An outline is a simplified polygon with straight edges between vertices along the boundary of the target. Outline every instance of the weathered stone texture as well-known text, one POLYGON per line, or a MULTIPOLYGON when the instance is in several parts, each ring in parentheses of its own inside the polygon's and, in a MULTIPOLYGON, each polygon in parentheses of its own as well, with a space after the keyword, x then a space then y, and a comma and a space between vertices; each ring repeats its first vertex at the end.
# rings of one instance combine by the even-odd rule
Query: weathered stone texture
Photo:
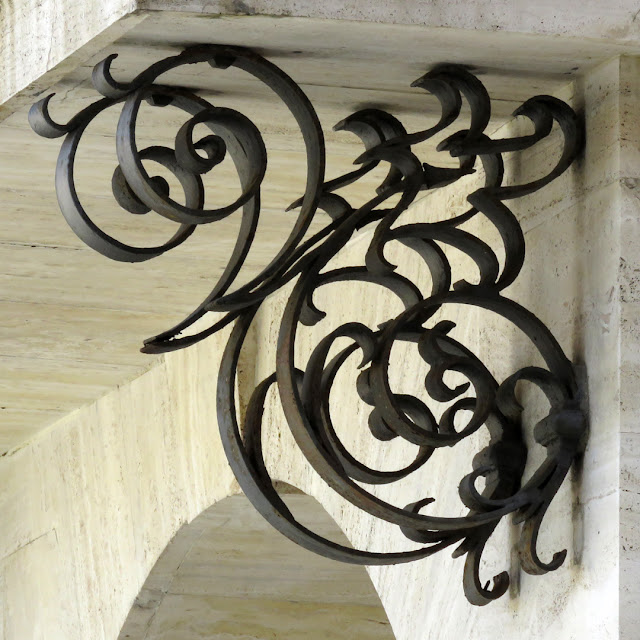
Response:
MULTIPOLYGON (((501 525, 481 571, 488 578, 505 568, 511 568, 513 588, 502 600, 482 609, 469 607, 460 589, 462 563, 444 554, 419 563, 370 571, 398 639, 483 640, 494 635, 541 640, 561 638, 634 639, 640 607, 638 588, 638 393, 638 229, 640 166, 638 118, 640 70, 637 58, 614 58, 558 92, 585 113, 588 137, 584 160, 538 196, 514 205, 526 233, 528 256, 522 276, 509 294, 543 318, 575 363, 584 367, 591 436, 581 466, 568 480, 549 513, 539 544, 544 555, 568 547, 566 566, 543 578, 521 574, 509 553, 516 532, 505 522, 501 525)), ((0 613, 4 640, 29 639, 99 640, 115 638, 152 565, 180 526, 236 490, 217 436, 214 386, 218 362, 225 335, 185 352, 171 355, 141 377, 69 415, 0 460, 0 613)), ((385 551, 405 542, 390 526, 372 522, 330 493, 298 453, 276 404, 269 412, 266 439, 270 467, 278 479, 292 483, 317 498, 354 543, 385 551)), ((438 513, 461 511, 455 485, 482 441, 482 434, 449 451, 443 452, 422 472, 395 487, 381 487, 380 495, 401 505, 430 493, 439 499, 432 508, 438 513)), ((353 377, 344 376, 334 399, 336 422, 352 450, 372 464, 389 469, 407 460, 412 448, 398 443, 380 445, 367 436, 364 408, 354 401, 353 377)), ((513 340, 516 334, 484 313, 457 314, 458 336, 504 374, 528 362, 531 351, 513 340)), ((318 295, 317 305, 331 313, 326 324, 300 331, 300 348, 303 353, 329 324, 354 319, 372 321, 399 310, 398 302, 367 287, 365 293, 334 286, 318 295)), ((241 401, 246 402, 246 389, 273 370, 272 351, 285 298, 281 293, 267 303, 257 322, 253 353, 245 360, 240 384, 241 401)), ((425 197, 408 212, 408 217, 448 216, 463 203, 464 192, 450 190, 425 197)), ((545 170, 553 143, 531 153, 525 164, 509 164, 509 179, 518 180, 545 170)), ((409 389, 419 385, 424 371, 400 353, 393 380, 409 389)), ((36 75, 64 54, 57 44, 47 54, 45 42, 33 71, 36 75)), ((338 258, 343 264, 360 257, 370 236, 363 234, 338 258)), ((127 4, 90 13, 107 21, 127 10, 127 4)), ((5 92, 20 88, 15 74, 9 73, 5 92)), ((635 39, 635 22, 619 37, 635 39)), ((427 284, 426 275, 409 266, 418 281, 427 284)), ((477 230, 491 240, 491 229, 479 223, 477 230)), ((52 34, 63 33, 50 19, 46 26, 52 34)), ((462 278, 470 267, 459 261, 462 278)), ((533 450, 531 464, 539 460, 540 451, 533 450)), ((93 27, 77 27, 87 37, 93 27)))

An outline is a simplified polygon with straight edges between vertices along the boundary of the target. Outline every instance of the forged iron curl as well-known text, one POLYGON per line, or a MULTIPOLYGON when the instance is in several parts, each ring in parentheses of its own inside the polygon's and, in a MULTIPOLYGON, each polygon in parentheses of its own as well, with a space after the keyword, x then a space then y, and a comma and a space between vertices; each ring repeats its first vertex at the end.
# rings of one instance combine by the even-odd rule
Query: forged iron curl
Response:
POLYGON ((585 426, 574 369, 554 337, 539 319, 502 293, 520 274, 526 246, 520 224, 505 202, 534 193, 565 172, 581 150, 583 133, 580 121, 568 105, 548 95, 531 98, 513 113, 533 123, 531 135, 494 140, 485 134, 491 115, 490 97, 481 82, 461 65, 439 65, 412 84, 438 98, 442 114, 436 126, 410 134, 394 116, 377 109, 363 109, 334 127, 357 135, 365 146, 356 170, 325 182, 325 148, 321 127, 311 103, 291 78, 261 56, 242 48, 212 45, 195 47, 156 63, 128 83, 117 82, 110 73, 113 55, 94 67, 93 85, 104 96, 63 125, 49 115, 50 95, 32 106, 29 117, 33 129, 44 137, 64 137, 56 172, 56 188, 60 207, 71 228, 89 246, 113 260, 136 262, 151 259, 183 243, 201 224, 213 223, 241 209, 242 220, 236 244, 223 274, 205 300, 177 326, 145 342, 143 352, 158 353, 186 347, 235 322, 221 362, 217 391, 218 420, 226 456, 246 496, 271 524, 298 544, 328 557, 355 564, 393 564, 423 558, 458 543, 454 556, 467 555, 463 583, 468 601, 481 606, 505 594, 510 581, 506 571, 494 577, 492 589, 479 578, 480 555, 499 521, 509 513, 523 525, 518 550, 523 570, 537 575, 560 567, 567 551, 557 552, 548 563, 538 558, 537 534, 548 507, 584 443, 585 426), (306 148, 307 174, 305 193, 289 209, 300 209, 294 227, 278 253, 256 278, 235 290, 231 289, 252 245, 260 211, 260 192, 268 163, 260 130, 240 112, 215 106, 189 90, 158 84, 161 74, 186 64, 204 63, 221 70, 233 66, 254 76, 273 90, 297 121, 306 148), (267 393, 276 385, 289 428, 307 460, 329 486, 362 511, 397 526, 409 540, 422 544, 420 549, 387 553, 356 550, 324 539, 298 522, 275 490, 263 457, 261 435, 267 393), (76 192, 74 171, 76 152, 85 130, 100 113, 120 103, 122 107, 116 135, 118 163, 111 182, 116 202, 124 211, 137 216, 152 211, 180 225, 172 238, 158 247, 133 247, 104 233, 87 215, 76 192), (434 499, 427 497, 401 508, 384 501, 362 486, 396 482, 424 466, 440 447, 452 447, 484 426, 489 431, 489 444, 473 458, 473 471, 460 480, 459 495, 468 512, 460 517, 433 516, 422 512, 434 499), (356 350, 362 355, 355 393, 370 407, 369 430, 381 443, 398 437, 418 447, 417 457, 401 470, 381 471, 367 467, 347 450, 333 426, 329 398, 337 374, 356 350), (500 383, 471 351, 451 336, 453 322, 433 318, 453 305, 487 309, 514 325, 531 340, 548 368, 524 367, 500 383), (337 282, 367 282, 386 288, 400 298, 405 310, 374 330, 356 320, 342 325, 319 340, 303 371, 295 366, 294 352, 299 324, 318 325, 325 315, 313 302, 316 290, 337 282), (296 280, 281 319, 275 372, 253 390, 242 431, 236 416, 234 392, 238 358, 252 321, 267 296, 296 280), (448 185, 473 172, 478 164, 483 168, 485 185, 468 195, 469 211, 444 221, 396 224, 421 191, 448 185), (562 153, 546 175, 528 183, 504 185, 503 153, 527 150, 550 134, 555 124, 563 134, 562 153), (412 342, 429 368, 424 387, 429 400, 443 408, 439 416, 421 398, 393 392, 389 380, 390 351, 397 342, 412 342), (549 414, 534 427, 534 440, 546 449, 546 458, 526 483, 521 483, 527 457, 516 387, 521 380, 537 386, 549 400, 549 414), (137 149, 136 126, 142 101, 159 108, 171 105, 190 116, 176 135, 174 148, 155 146, 137 149), (229 154, 240 178, 241 194, 234 202, 206 209, 202 176, 212 170, 229 154), (458 159, 458 168, 443 168, 421 162, 412 148, 456 123, 465 100, 472 112, 469 127, 447 136, 436 149, 458 159), (431 276, 431 290, 426 294, 385 258, 385 246, 399 241, 424 262, 431 276), (355 209, 336 191, 360 179, 381 164, 390 166, 371 201, 355 209), (329 263, 357 231, 366 227, 374 228, 364 265, 331 269, 329 263), (478 282, 454 281, 450 262, 442 247, 456 248, 476 263, 478 282), (504 257, 461 226, 481 215, 499 232, 504 257), (158 163, 175 175, 184 192, 184 205, 171 196, 168 181, 148 173, 142 161, 158 163), (208 312, 224 313, 210 327, 190 335, 180 335, 208 312), (330 222, 308 240, 303 239, 318 209, 329 215, 330 222), (451 371, 469 380, 453 389, 444 380, 451 371), (194 128, 202 123, 211 133, 194 141, 194 128), (346 339, 351 343, 331 357, 336 341, 346 339), (461 429, 457 416, 471 414, 461 429), (481 492, 476 485, 480 477, 486 480, 481 492))

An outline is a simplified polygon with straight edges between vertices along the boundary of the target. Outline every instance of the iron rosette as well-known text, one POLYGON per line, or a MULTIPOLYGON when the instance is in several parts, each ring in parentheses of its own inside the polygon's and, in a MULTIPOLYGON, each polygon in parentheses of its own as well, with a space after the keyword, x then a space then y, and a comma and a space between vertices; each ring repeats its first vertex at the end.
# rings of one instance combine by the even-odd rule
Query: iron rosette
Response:
POLYGON ((227 458, 245 494, 271 524, 300 545, 333 559, 356 564, 385 565, 420 559, 456 544, 455 556, 466 555, 463 584, 469 602, 482 606, 506 593, 510 581, 506 571, 494 577, 492 588, 479 579, 480 557, 499 521, 510 514, 522 525, 518 551, 523 570, 537 575, 559 568, 567 551, 556 552, 548 563, 538 558, 537 539, 542 519, 584 443, 586 428, 575 371, 554 336, 538 318, 503 293, 518 277, 525 259, 525 240, 521 226, 506 202, 536 193, 568 169, 582 149, 583 125, 570 106, 551 96, 532 97, 513 113, 532 122, 533 134, 493 140, 486 133, 491 113, 490 97, 479 79, 460 65, 438 65, 413 84, 438 98, 441 106, 440 121, 429 129, 409 134, 397 118, 379 109, 361 109, 335 126, 359 136, 365 148, 356 170, 325 182, 325 146, 319 119, 303 91, 281 70, 257 54, 237 47, 197 46, 155 64, 127 84, 117 82, 110 73, 112 55, 96 66, 92 80, 104 98, 85 109, 64 126, 54 122, 48 111, 50 95, 33 106, 29 117, 34 130, 45 137, 65 136, 57 166, 56 187, 62 213, 78 236, 92 248, 115 260, 135 262, 153 258, 185 241, 200 224, 209 224, 241 210, 241 227, 226 269, 207 298, 181 324, 145 342, 143 352, 156 353, 190 346, 230 323, 235 323, 222 359, 217 388, 218 422, 227 458), (231 290, 254 239, 260 208, 260 189, 267 167, 266 149, 259 130, 240 112, 212 105, 193 92, 156 83, 164 72, 201 61, 222 70, 235 65, 273 89, 297 120, 307 153, 306 193, 290 207, 299 210, 295 225, 276 257, 249 283, 231 290), (386 553, 352 549, 324 539, 297 521, 275 489, 261 449, 266 398, 272 385, 276 385, 287 423, 306 460, 330 487, 362 511, 397 526, 419 549, 386 553), (102 110, 123 104, 117 131, 118 164, 111 182, 118 205, 133 215, 153 211, 179 224, 176 234, 164 245, 147 248, 127 246, 101 231, 86 214, 74 188, 75 151, 87 126, 102 110), (431 495, 400 508, 381 499, 364 486, 397 482, 421 468, 441 448, 455 446, 482 428, 488 429, 489 443, 473 458, 473 470, 460 480, 459 495, 468 513, 457 518, 428 515, 431 495), (417 456, 399 471, 381 471, 361 463, 341 441, 332 421, 330 394, 339 371, 356 351, 362 355, 355 393, 369 408, 368 429, 382 444, 397 437, 417 446, 417 456), (473 352, 451 335, 455 324, 445 316, 451 306, 486 309, 514 325, 531 341, 547 367, 525 366, 499 382, 473 352), (386 289, 399 298, 405 310, 374 329, 355 319, 327 332, 310 354, 304 368, 295 367, 295 350, 300 325, 320 326, 325 314, 313 302, 317 290, 341 282, 368 282, 386 289), (294 282, 280 322, 275 371, 253 390, 241 429, 234 398, 238 363, 250 326, 266 297, 294 282), (401 216, 422 192, 448 186, 473 172, 481 165, 485 184, 468 195, 469 210, 443 221, 402 223, 401 216), (562 132, 562 151, 546 175, 524 184, 504 184, 504 153, 524 151, 550 135, 555 126, 562 132), (174 148, 155 146, 137 149, 136 126, 142 100, 160 108, 171 104, 191 116, 176 135, 174 148), (534 440, 545 449, 546 457, 526 482, 522 482, 527 456, 516 386, 522 380, 537 386, 548 400, 549 412, 534 428, 534 440), (393 392, 389 372, 392 348, 399 343, 412 343, 429 370, 423 387, 427 398, 393 392), (207 210, 202 177, 229 154, 235 165, 243 192, 232 204, 207 210), (421 161, 414 148, 456 124, 465 101, 471 111, 470 125, 446 137, 436 148, 458 160, 458 168, 438 167, 421 161), (431 289, 425 293, 385 258, 385 246, 394 242, 403 244, 429 270, 431 289), (337 191, 361 179, 382 164, 389 170, 370 201, 355 208, 337 191), (363 265, 333 268, 331 262, 358 231, 374 229, 363 265), (455 281, 447 247, 463 252, 477 266, 478 282, 455 281), (142 160, 156 161, 174 174, 183 188, 185 205, 172 198, 165 180, 148 174, 142 160), (462 227, 479 216, 496 229, 502 245, 499 252, 462 227), (207 328, 190 335, 180 335, 210 311, 224 314, 207 328), (305 240, 305 235, 319 210, 330 217, 324 228, 305 240), (451 388, 444 379, 453 371, 468 381, 451 388), (203 123, 212 133, 194 142, 194 128, 203 123), (336 352, 337 341, 350 343, 336 352))

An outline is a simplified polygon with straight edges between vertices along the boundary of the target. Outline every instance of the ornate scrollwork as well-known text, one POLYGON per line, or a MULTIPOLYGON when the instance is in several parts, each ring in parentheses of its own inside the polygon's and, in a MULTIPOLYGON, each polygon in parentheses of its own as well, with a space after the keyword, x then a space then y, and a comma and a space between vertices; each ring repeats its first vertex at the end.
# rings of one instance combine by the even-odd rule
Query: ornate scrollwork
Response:
POLYGON ((238 47, 197 46, 153 65, 129 83, 116 82, 109 71, 113 55, 96 66, 92 81, 103 97, 63 125, 54 122, 47 111, 51 95, 32 106, 29 116, 34 131, 46 137, 65 137, 57 164, 56 187, 61 210, 76 234, 91 247, 114 260, 135 262, 153 258, 185 241, 200 224, 213 223, 241 209, 242 221, 237 241, 224 272, 207 298, 180 324, 145 342, 143 352, 156 353, 187 347, 235 321, 222 361, 217 390, 219 428, 227 458, 244 492, 263 516, 285 535, 305 547, 336 560, 361 564, 392 564, 423 558, 457 543, 456 556, 467 554, 463 586, 469 602, 482 606, 504 594, 510 581, 506 572, 494 577, 493 588, 481 584, 478 565, 485 545, 501 518, 511 513, 523 526, 518 550, 523 570, 536 575, 559 568, 567 553, 561 550, 547 564, 538 558, 536 540, 543 516, 583 444, 585 427, 574 369, 554 337, 539 319, 503 294, 522 269, 525 252, 524 233, 506 201, 532 194, 567 170, 582 148, 582 126, 571 107, 549 95, 530 98, 513 114, 531 120, 533 134, 493 140, 485 133, 490 119, 490 99, 482 83, 461 65, 438 65, 413 84, 437 97, 443 110, 436 126, 410 135, 395 117, 378 109, 362 109, 335 126, 359 136, 365 146, 358 168, 334 180, 324 181, 325 149, 321 127, 309 100, 291 78, 259 55, 238 47), (290 110, 300 128, 307 155, 306 191, 290 208, 299 210, 297 221, 281 249, 260 274, 245 285, 231 289, 253 241, 260 210, 260 192, 268 160, 260 132, 242 113, 213 105, 189 90, 157 84, 160 75, 181 65, 205 62, 216 68, 239 67, 270 87, 290 110), (398 526, 407 538, 423 545, 417 550, 381 553, 348 548, 326 540, 297 522, 274 488, 262 454, 261 433, 267 393, 276 384, 289 427, 307 460, 330 487, 364 512, 398 526), (117 104, 123 105, 116 134, 118 165, 111 181, 116 202, 131 215, 153 211, 179 224, 176 234, 164 245, 143 248, 126 245, 103 232, 86 214, 75 189, 74 164, 79 141, 94 117, 117 104), (473 459, 473 471, 460 480, 459 495, 468 512, 462 517, 436 517, 423 512, 431 497, 400 507, 387 503, 362 486, 396 482, 423 466, 439 448, 455 445, 484 426, 490 441, 473 459), (361 370, 354 391, 370 409, 369 430, 381 443, 398 437, 418 446, 416 458, 399 471, 379 471, 365 466, 348 451, 333 428, 329 398, 332 386, 344 362, 356 351, 361 351, 361 370), (303 371, 293 361, 299 324, 316 325, 325 317, 312 300, 318 288, 344 281, 363 281, 385 287, 399 298, 406 309, 374 330, 356 320, 342 325, 319 340, 303 371), (450 335, 455 324, 439 318, 452 304, 489 310, 517 327, 531 340, 547 367, 524 367, 499 383, 475 354, 450 335), (281 320, 275 372, 253 390, 242 432, 236 416, 234 390, 239 354, 254 316, 267 296, 296 279, 281 320), (484 171, 484 185, 468 196, 469 211, 444 221, 399 224, 399 218, 422 191, 448 185, 471 173, 479 162, 484 171), (556 124, 564 139, 561 156, 545 176, 525 184, 503 185, 503 153, 526 150, 550 134, 556 124), (393 392, 389 379, 390 352, 396 342, 413 342, 429 370, 424 387, 431 403, 447 405, 439 415, 419 397, 393 392), (527 456, 515 386, 522 379, 538 387, 549 401, 549 414, 535 426, 534 439, 546 449, 546 459, 523 485, 522 478, 527 456), (142 100, 160 108, 171 104, 190 115, 177 134, 174 148, 155 146, 137 149, 136 126, 142 100), (240 178, 241 194, 233 203, 206 209, 202 175, 214 169, 228 153, 240 178), (412 149, 456 122, 465 99, 471 109, 470 127, 447 136, 437 149, 459 160, 457 169, 422 163, 412 149), (393 241, 406 245, 430 272, 432 285, 427 295, 385 258, 385 246, 393 241), (336 191, 362 178, 383 162, 389 171, 370 201, 356 209, 336 191), (329 264, 357 230, 375 228, 363 265, 331 269, 329 264), (497 229, 505 252, 502 261, 487 243, 462 228, 465 222, 482 215, 497 229), (453 281, 452 267, 443 247, 452 247, 466 254, 478 267, 479 282, 453 281), (184 205, 172 198, 166 179, 148 174, 142 160, 157 162, 175 175, 184 192, 184 205), (225 314, 208 328, 187 336, 179 335, 210 311, 225 314), (303 238, 318 208, 328 214, 330 222, 308 240, 303 238), (453 371, 469 382, 451 388, 444 380, 453 371), (194 128, 204 124, 212 133, 194 141, 194 128), (331 357, 337 340, 347 338, 350 344, 331 357), (462 428, 459 416, 471 415, 462 428))

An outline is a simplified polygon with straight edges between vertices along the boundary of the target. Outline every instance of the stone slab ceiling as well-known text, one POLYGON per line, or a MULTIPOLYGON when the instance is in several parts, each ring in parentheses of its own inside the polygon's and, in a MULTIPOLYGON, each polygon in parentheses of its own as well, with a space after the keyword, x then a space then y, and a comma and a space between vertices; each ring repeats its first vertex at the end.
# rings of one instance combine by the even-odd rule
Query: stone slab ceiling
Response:
MULTIPOLYGON (((224 267, 238 230, 238 215, 198 230, 183 246, 155 260, 137 265, 114 263, 86 248, 67 226, 58 209, 52 180, 60 141, 40 139, 29 128, 26 116, 29 106, 23 96, 1 112, 0 135, 0 414, 0 454, 20 445, 56 419, 142 373, 156 361, 138 352, 143 339, 174 325, 204 298, 224 267)), ((591 67, 612 56, 640 52, 639 45, 598 40, 301 18, 255 16, 229 17, 152 11, 106 49, 92 54, 55 85, 51 113, 61 123, 97 98, 89 80, 93 65, 110 53, 119 54, 111 70, 117 79, 127 80, 155 61, 196 43, 236 44, 254 48, 290 74, 306 92, 316 108, 326 134, 329 178, 349 170, 363 147, 352 134, 332 132, 331 126, 356 110, 370 106, 384 108, 400 118, 411 132, 433 125, 439 112, 435 99, 409 84, 437 62, 468 63, 485 83, 494 100, 493 130, 502 124, 525 99, 539 93, 553 93, 591 67)), ((271 91, 238 70, 217 71, 201 64, 164 76, 164 83, 197 89, 216 105, 233 107, 251 118, 262 131, 270 158, 262 193, 263 209, 257 238, 241 280, 254 276, 277 251, 296 217, 284 209, 303 192, 306 154, 295 123, 271 91)), ((111 196, 110 179, 116 164, 115 137, 118 109, 112 109, 97 119, 85 136, 77 157, 79 195, 87 211, 103 228, 124 241, 148 245, 170 236, 174 225, 154 215, 131 216, 118 209, 111 196)), ((184 116, 171 108, 157 109, 145 108, 138 132, 139 145, 171 145, 184 116)), ((239 191, 234 173, 224 163, 208 176, 208 202, 229 203, 239 191)), ((381 174, 347 192, 354 203, 366 201, 381 174)), ((424 147, 424 159, 436 162, 433 147, 424 147)), ((327 220, 319 215, 311 230, 318 230, 327 220)))

